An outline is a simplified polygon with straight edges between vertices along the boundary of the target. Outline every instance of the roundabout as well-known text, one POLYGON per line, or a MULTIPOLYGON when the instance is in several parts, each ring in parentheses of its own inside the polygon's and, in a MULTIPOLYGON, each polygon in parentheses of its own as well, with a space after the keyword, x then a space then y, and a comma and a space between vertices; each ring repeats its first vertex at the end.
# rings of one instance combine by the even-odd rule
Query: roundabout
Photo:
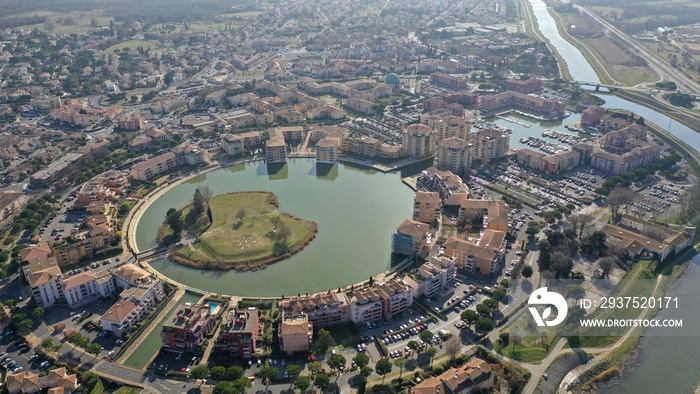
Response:
POLYGON ((293 159, 276 172, 270 173, 264 162, 241 163, 195 175, 157 190, 136 205, 125 225, 129 247, 136 252, 157 247, 158 228, 163 221, 169 208, 181 208, 190 203, 197 187, 208 185, 216 195, 238 191, 262 190, 271 192, 278 196, 281 211, 318 223, 318 233, 313 241, 297 254, 257 271, 213 271, 187 267, 165 258, 152 260, 147 263, 162 276, 182 285, 214 293, 258 297, 276 297, 326 291, 366 280, 389 269, 391 264, 391 234, 402 221, 411 216, 413 203, 413 191, 402 183, 400 173, 383 173, 340 163, 318 170, 314 159, 293 159))

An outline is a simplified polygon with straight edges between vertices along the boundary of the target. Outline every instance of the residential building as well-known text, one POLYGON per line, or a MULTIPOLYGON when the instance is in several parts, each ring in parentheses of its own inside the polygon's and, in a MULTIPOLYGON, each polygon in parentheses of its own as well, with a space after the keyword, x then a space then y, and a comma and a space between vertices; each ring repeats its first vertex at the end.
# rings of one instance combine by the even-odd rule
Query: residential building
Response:
POLYGON ((344 293, 340 292, 330 292, 319 294, 284 298, 277 302, 283 320, 285 315, 290 314, 294 315, 303 314, 308 315, 308 320, 313 323, 314 329, 325 328, 340 324, 346 323, 351 321, 351 314, 350 301, 344 293))
POLYGON ((591 159, 591 166, 613 174, 618 174, 635 170, 658 159, 663 151, 663 146, 654 144, 650 144, 640 147, 634 148, 629 152, 621 154, 612 153, 604 151, 597 151, 592 154, 591 159))
POLYGON ((231 308, 222 321, 219 336, 216 341, 215 347, 217 350, 224 351, 232 356, 236 356, 244 358, 250 358, 256 352, 256 344, 260 334, 260 326, 258 312, 257 308, 253 307, 238 309, 231 308))
POLYGON ((266 159, 268 164, 275 163, 285 163, 287 159, 287 149, 284 134, 278 128, 270 130, 270 139, 266 141, 266 147, 265 151, 266 159))
POLYGON ((476 392, 490 392, 494 387, 494 375, 490 364, 481 359, 476 358, 459 367, 448 369, 440 375, 431 377, 419 383, 411 388, 411 394, 470 394, 476 392))
POLYGON ((422 265, 418 268, 413 270, 402 279, 412 288, 413 297, 421 297, 430 298, 435 296, 441 290, 454 285, 456 274, 456 263, 455 259, 444 254, 438 256, 434 256, 427 262, 422 265))
POLYGON ((98 285, 97 276, 91 271, 85 271, 68 277, 63 280, 62 287, 65 298, 69 306, 73 309, 84 305, 96 300, 101 297, 106 297, 112 294, 108 293, 104 294, 100 291, 104 288, 98 285))
POLYGON ((540 171, 543 171, 546 165, 543 159, 547 154, 527 148, 522 148, 517 151, 515 158, 517 162, 524 167, 540 171))
POLYGON ((474 158, 481 160, 484 164, 503 157, 508 153, 509 147, 509 140, 510 136, 506 131, 493 128, 484 128, 478 130, 475 136, 475 151, 474 158))
POLYGON ((373 106, 375 105, 374 102, 355 97, 351 97, 343 100, 343 106, 353 111, 363 113, 361 114, 370 115, 374 114, 373 106))
POLYGON ((129 141, 128 146, 129 151, 137 151, 151 148, 152 139, 147 136, 139 136, 129 141))
POLYGON ((625 215, 617 225, 607 224, 600 230, 607 235, 606 243, 613 247, 625 250, 630 258, 637 258, 646 253, 654 255, 661 261, 665 260, 670 254, 678 252, 684 249, 692 244, 692 240, 695 235, 696 227, 692 226, 687 226, 681 231, 674 230, 664 226, 625 215))
POLYGON ((114 304, 101 316, 100 321, 102 325, 102 330, 112 332, 117 338, 121 338, 123 334, 131 329, 135 324, 141 320, 146 312, 144 308, 130 301, 121 299, 114 304))
POLYGON ((536 114, 544 117, 547 119, 559 119, 565 115, 565 102, 551 98, 543 98, 536 96, 532 96, 517 92, 508 91, 502 93, 480 96, 479 103, 479 109, 485 114, 491 114, 510 109, 518 109, 528 113, 536 114))
POLYGON ((43 270, 56 265, 57 263, 52 250, 48 243, 38 243, 40 244, 32 245, 20 250, 20 262, 28 264, 28 268, 30 272, 35 272, 43 270))
POLYGON ((363 324, 367 322, 377 322, 382 320, 383 316, 383 305, 379 289, 372 287, 365 288, 355 291, 350 299, 351 305, 352 321, 356 324, 363 324))
POLYGON ((414 201, 413 220, 431 224, 435 222, 439 222, 441 217, 442 201, 438 192, 425 192, 419 191, 414 194, 414 201))
POLYGON ((238 156, 244 153, 244 146, 242 138, 238 135, 234 134, 226 134, 222 136, 220 144, 221 148, 229 155, 238 156))
POLYGON ((431 83, 443 85, 453 89, 465 89, 467 86, 466 80, 462 78, 455 77, 441 72, 437 72, 430 74, 430 81, 431 83))
POLYGON ((605 111, 603 108, 595 106, 591 106, 582 111, 582 114, 580 122, 582 126, 595 126, 601 121, 605 111))
POLYGON ((27 371, 23 371, 13 374, 7 375, 5 385, 7 391, 11 394, 23 393, 30 394, 44 392, 51 394, 71 394, 78 391, 80 384, 76 374, 69 374, 65 367, 62 367, 50 370, 44 376, 40 376, 40 374, 27 371))
POLYGON ((342 140, 339 138, 328 136, 322 139, 316 143, 316 159, 317 163, 324 163, 331 164, 336 162, 338 158, 342 144, 342 140))
POLYGON ((432 236, 430 230, 430 226, 424 223, 407 219, 394 231, 392 238, 392 253, 407 255, 418 255, 423 252, 423 249, 431 244, 431 240, 432 236))
POLYGON ((467 141, 459 138, 448 138, 441 141, 438 147, 437 154, 437 167, 442 170, 449 171, 458 174, 465 174, 471 165, 472 159, 472 144, 467 143, 467 141))
POLYGON ((580 165, 581 153, 576 150, 568 150, 545 156, 541 159, 544 164, 544 170, 546 173, 556 175, 563 171, 571 171, 580 165))
POLYGON ((395 277, 388 281, 380 284, 378 286, 382 303, 383 311, 383 315, 385 319, 392 317, 401 313, 412 307, 413 301, 413 288, 405 281, 401 278, 395 277))
POLYGON ((502 200, 491 200, 469 199, 465 199, 461 201, 458 216, 459 219, 467 219, 472 221, 472 225, 478 226, 480 223, 482 228, 508 232, 509 218, 508 205, 502 200))
POLYGON ((291 313, 283 315, 279 324, 278 333, 280 349, 290 355, 296 353, 309 353, 313 342, 313 322, 309 321, 308 315, 304 313, 297 314, 291 313))
POLYGON ((449 171, 442 171, 432 167, 423 171, 419 178, 423 185, 431 190, 439 193, 443 201, 443 205, 454 206, 460 205, 462 200, 469 198, 469 190, 460 177, 449 171))
POLYGON ((500 259, 497 253, 491 248, 481 246, 453 236, 448 239, 443 245, 445 254, 454 258, 457 266, 469 272, 487 275, 494 273, 498 268, 500 259))
POLYGON ((141 130, 143 127, 143 120, 141 116, 137 114, 126 116, 121 116, 117 118, 117 122, 118 128, 123 130, 134 131, 141 130))
POLYGON ((435 134, 432 129, 428 126, 420 124, 415 124, 407 127, 404 133, 403 147, 408 157, 419 159, 423 159, 435 156, 435 134))
POLYGON ((527 94, 538 92, 542 89, 541 80, 536 78, 530 78, 525 80, 517 79, 505 79, 505 86, 506 90, 515 91, 520 93, 527 94))
POLYGON ((184 156, 175 154, 174 152, 168 152, 134 165, 131 169, 131 175, 135 180, 146 181, 153 179, 161 174, 172 170, 184 164, 184 156))
POLYGON ((168 351, 178 352, 189 351, 198 351, 204 344, 205 338, 214 326, 215 318, 211 313, 211 308, 207 305, 194 305, 187 303, 179 306, 165 321, 162 326, 161 336, 163 348, 168 351))
POLYGON ((57 266, 51 266, 48 268, 30 272, 27 276, 28 283, 31 288, 33 297, 38 306, 48 309, 58 302, 65 298, 62 286, 63 282, 63 277, 60 270, 57 266))
MULTIPOLYGON (((0 193, 0 222, 2 222, 15 213, 20 209, 28 199, 28 196, 22 192, 10 191, 4 191, 0 193)), ((2 166, 0 164, 0 169, 2 166)))

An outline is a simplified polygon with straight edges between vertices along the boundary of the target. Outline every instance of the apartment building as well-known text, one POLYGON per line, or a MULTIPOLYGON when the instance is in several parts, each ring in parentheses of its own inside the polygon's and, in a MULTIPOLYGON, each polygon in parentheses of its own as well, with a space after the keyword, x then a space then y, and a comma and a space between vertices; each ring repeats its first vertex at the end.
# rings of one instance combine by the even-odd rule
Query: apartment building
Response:
POLYGON ((311 348, 313 341, 313 322, 309 321, 308 315, 304 313, 298 314, 290 313, 282 315, 278 330, 280 349, 290 355, 296 353, 307 353, 311 348))
POLYGON ((33 296, 38 306, 48 309, 58 302, 64 299, 64 295, 62 286, 63 282, 63 277, 60 270, 57 266, 50 266, 50 267, 28 273, 27 278, 33 296))
POLYGON ((284 298, 278 301, 278 308, 283 318, 288 314, 294 315, 305 314, 308 316, 308 320, 313 323, 314 329, 324 328, 352 321, 350 301, 344 293, 332 292, 319 294, 284 298))
POLYGON ((521 93, 526 94, 534 93, 540 91, 542 88, 541 84, 541 80, 536 78, 531 78, 526 80, 516 79, 505 79, 505 86, 506 90, 513 91, 521 93))
POLYGON ((423 185, 431 190, 439 193, 443 201, 443 205, 454 206, 460 205, 462 200, 469 198, 469 190, 460 177, 449 171, 441 171, 434 167, 424 170, 419 178, 423 185))
POLYGON ((454 285, 456 274, 456 263, 455 259, 444 254, 438 256, 434 256, 427 262, 422 265, 418 268, 413 270, 402 279, 412 288, 413 297, 421 297, 430 298, 435 296, 441 290, 454 285))
POLYGON ((411 394, 468 394, 478 392, 490 392, 494 385, 494 375, 490 364, 482 359, 475 358, 460 367, 448 369, 440 375, 431 377, 418 384, 411 388, 411 394))
POLYGON ((111 276, 108 272, 106 276, 103 276, 105 272, 100 273, 99 277, 91 271, 85 271, 69 277, 63 280, 62 287, 65 299, 70 307, 74 309, 87 304, 101 298, 110 297, 114 289, 113 282, 110 286, 111 276))
POLYGON ((137 114, 133 115, 125 116, 120 116, 117 120, 117 124, 119 129, 133 131, 141 130, 144 124, 141 116, 137 114))
POLYGON ((420 124, 415 124, 407 127, 404 133, 403 148, 409 158, 423 159, 435 156, 435 132, 428 126, 420 124))
POLYGON ((268 164, 275 163, 285 163, 287 159, 287 148, 284 135, 279 128, 271 129, 269 134, 270 138, 266 141, 265 146, 265 150, 266 160, 268 164))
POLYGON ((431 73, 429 78, 431 83, 442 85, 454 89, 464 89, 467 87, 467 83, 465 79, 456 77, 440 72, 431 73))
POLYGON ((678 252, 691 245, 696 231, 696 226, 687 226, 681 231, 675 230, 653 223, 625 215, 617 225, 607 224, 600 230, 607 235, 606 243, 612 247, 618 248, 626 251, 629 258, 638 258, 644 253, 648 253, 652 254, 661 261, 664 261, 670 254, 678 252))
POLYGON ((256 344, 260 335, 260 326, 258 312, 257 308, 253 307, 248 308, 230 309, 222 321, 219 337, 216 339, 215 348, 221 351, 225 351, 232 355, 244 358, 250 358, 256 352, 256 344))
POLYGON ((384 316, 382 300, 379 289, 374 287, 370 287, 355 291, 350 299, 352 320, 354 323, 359 325, 368 322, 372 322, 381 321, 384 316))
POLYGON ((475 151, 474 158, 480 160, 485 163, 504 157, 508 152, 510 135, 505 131, 494 128, 485 128, 478 130, 474 137, 475 151))
POLYGON ((121 338, 124 333, 128 331, 138 322, 142 319, 146 312, 145 308, 130 301, 121 299, 114 304, 101 316, 100 321, 102 325, 102 330, 112 332, 117 338, 121 338))
POLYGON ((134 151, 144 150, 150 148, 152 144, 152 139, 147 136, 137 136, 137 137, 128 142, 128 150, 133 152, 134 151))
POLYGON ((595 106, 591 106, 582 111, 582 114, 580 122, 582 126, 595 126, 601 121, 605 111, 603 108, 595 106))
POLYGON ((371 158, 379 157, 378 156, 379 149, 382 144, 380 140, 370 137, 363 136, 359 138, 347 138, 342 141, 342 152, 347 155, 371 158))
POLYGON ((147 181, 153 179, 161 174, 172 170, 184 164, 184 157, 181 155, 177 155, 173 152, 168 152, 134 165, 131 169, 131 174, 134 180, 147 181))
POLYGON ((354 97, 349 97, 343 101, 343 106, 353 111, 361 113, 366 115, 370 115, 374 114, 373 106, 375 105, 374 102, 354 97))
POLYGON ((204 344, 205 338, 214 326, 215 318, 211 313, 211 308, 207 305, 194 305, 188 303, 180 305, 162 324, 161 337, 164 350, 175 352, 194 351, 199 350, 204 344))
POLYGON ((383 311, 383 315, 385 319, 399 314, 412 307, 413 301, 413 288, 405 281, 401 278, 395 277, 388 281, 380 284, 378 287, 382 301, 383 311))
POLYGON ((542 98, 511 91, 490 95, 481 96, 479 102, 479 109, 486 114, 490 114, 510 109, 518 109, 528 113, 538 114, 548 119, 559 119, 565 115, 565 102, 550 98, 542 98))
POLYGON ((427 247, 432 243, 432 236, 429 225, 421 222, 407 219, 396 229, 392 236, 392 253, 407 255, 418 255, 427 247))
POLYGON ((316 159, 317 163, 322 163, 331 164, 336 162, 338 158, 342 144, 342 139, 335 137, 327 136, 322 139, 316 143, 316 159))
POLYGON ((443 245, 445 254, 454 258, 457 266, 469 272, 475 273, 479 273, 483 275, 488 275, 496 272, 499 266, 500 257, 492 248, 481 246, 453 236, 448 239, 443 245))
POLYGON ((69 374, 65 367, 50 370, 44 375, 40 377, 40 374, 27 371, 23 371, 13 374, 8 374, 6 377, 5 387, 10 394, 16 394, 20 393, 31 394, 35 393, 60 394, 71 394, 78 391, 80 384, 76 374, 69 374))
POLYGON ((635 170, 660 158, 663 146, 652 144, 632 149, 630 152, 619 154, 602 151, 597 151, 592 154, 591 159, 591 166, 613 174, 618 174, 635 170))
POLYGON ((470 219, 475 226, 481 223, 482 228, 508 232, 509 218, 508 205, 502 200, 491 200, 469 199, 465 199, 460 202, 460 207, 458 215, 459 219, 470 219))
POLYGON ((439 222, 441 217, 442 201, 438 192, 425 192, 419 191, 414 194, 414 203, 413 220, 425 223, 439 222))
POLYGON ((57 265, 57 262, 50 246, 46 242, 30 246, 20 250, 20 261, 27 264, 26 268, 31 272, 36 272, 57 265))
POLYGON ((465 174, 471 166, 472 162, 472 150, 473 146, 465 140, 458 138, 448 138, 440 141, 437 151, 437 167, 442 170, 449 171, 458 174, 465 174))
POLYGON ((234 156, 238 156, 244 153, 244 146, 242 138, 238 135, 234 134, 227 134, 222 136, 220 144, 221 148, 229 155, 234 156))

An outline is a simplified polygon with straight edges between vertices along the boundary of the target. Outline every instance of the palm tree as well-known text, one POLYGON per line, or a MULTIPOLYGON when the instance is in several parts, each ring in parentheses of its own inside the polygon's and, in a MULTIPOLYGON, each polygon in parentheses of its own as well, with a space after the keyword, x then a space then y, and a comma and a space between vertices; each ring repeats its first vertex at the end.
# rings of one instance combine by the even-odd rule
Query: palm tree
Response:
POLYGON ((395 358, 394 365, 400 368, 400 379, 402 376, 403 367, 406 365, 407 361, 406 358, 402 357, 400 357, 396 359, 395 358))

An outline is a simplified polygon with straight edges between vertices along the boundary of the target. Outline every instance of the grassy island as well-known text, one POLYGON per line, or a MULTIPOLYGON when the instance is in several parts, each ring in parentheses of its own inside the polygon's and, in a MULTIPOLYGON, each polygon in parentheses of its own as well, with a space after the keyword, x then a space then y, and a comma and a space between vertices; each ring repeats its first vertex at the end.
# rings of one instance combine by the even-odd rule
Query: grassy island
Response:
MULTIPOLYGON (((256 191, 252 192, 236 192, 210 197, 207 203, 208 210, 195 214, 196 194, 195 202, 176 212, 172 209, 169 213, 181 218, 182 227, 185 233, 183 240, 172 247, 170 254, 171 259, 181 264, 197 268, 216 270, 226 270, 233 269, 244 271, 261 269, 272 263, 282 260, 303 249, 315 237, 318 227, 316 222, 303 220, 280 211, 277 196, 269 192, 256 191)), ((171 218, 167 218, 159 232, 159 242, 165 242, 173 233, 171 218)))

